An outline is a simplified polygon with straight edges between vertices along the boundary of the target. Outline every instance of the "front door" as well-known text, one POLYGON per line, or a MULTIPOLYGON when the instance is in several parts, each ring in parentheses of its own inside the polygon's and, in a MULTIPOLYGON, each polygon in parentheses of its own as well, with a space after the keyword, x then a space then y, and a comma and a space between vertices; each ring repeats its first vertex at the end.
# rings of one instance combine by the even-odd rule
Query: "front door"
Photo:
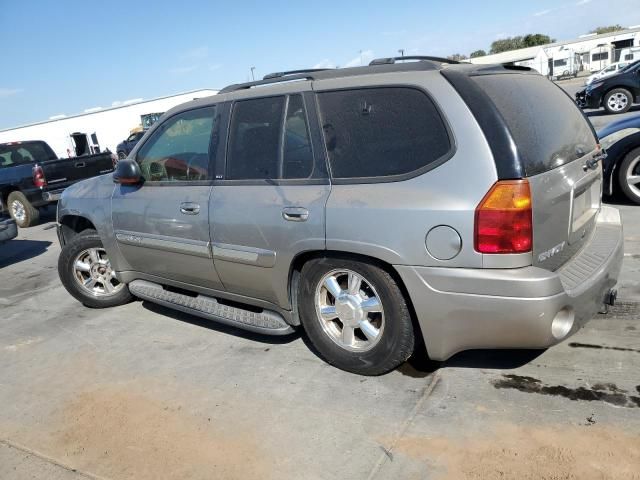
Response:
POLYGON ((236 101, 232 107, 224 180, 217 182, 212 191, 210 212, 213 253, 217 270, 227 291, 271 302, 283 308, 289 308, 288 286, 291 261, 300 252, 325 249, 325 219, 324 210, 330 189, 324 157, 321 153, 319 132, 316 119, 307 113, 314 111, 313 97, 298 94, 285 95, 236 101))
POLYGON ((211 253, 209 227, 209 202, 212 176, 211 155, 216 149, 217 130, 219 123, 215 106, 179 113, 160 124, 136 154, 145 182, 138 186, 118 185, 115 189, 112 198, 113 225, 118 246, 131 271, 156 276, 161 283, 163 278, 212 289, 223 289, 215 269, 211 253))

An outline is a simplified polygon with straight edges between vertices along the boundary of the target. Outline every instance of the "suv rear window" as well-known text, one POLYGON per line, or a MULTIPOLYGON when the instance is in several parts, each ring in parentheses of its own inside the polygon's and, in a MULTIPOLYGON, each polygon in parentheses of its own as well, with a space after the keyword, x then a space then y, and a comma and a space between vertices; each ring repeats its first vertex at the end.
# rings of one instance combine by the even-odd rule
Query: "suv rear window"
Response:
POLYGON ((431 99, 423 92, 413 88, 397 87, 386 87, 324 92, 318 94, 322 126, 333 178, 341 179, 383 177, 391 177, 410 173, 432 165, 445 158, 451 149, 451 142, 443 120, 431 99))
POLYGON ((562 166, 595 149, 597 140, 585 117, 571 99, 558 87, 541 75, 501 74, 503 75, 483 75, 471 77, 487 94, 500 112, 513 136, 527 176, 538 174, 562 166))

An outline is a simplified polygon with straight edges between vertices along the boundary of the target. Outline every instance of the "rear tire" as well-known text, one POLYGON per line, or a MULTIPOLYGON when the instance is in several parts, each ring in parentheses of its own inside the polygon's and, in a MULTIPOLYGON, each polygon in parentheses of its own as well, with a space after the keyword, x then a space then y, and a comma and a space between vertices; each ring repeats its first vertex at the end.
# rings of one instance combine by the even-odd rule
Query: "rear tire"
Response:
POLYGON ((623 88, 617 88, 606 93, 603 99, 603 104, 606 111, 611 114, 618 114, 627 112, 631 107, 633 103, 633 96, 629 91, 623 88))
POLYGON ((380 375, 388 372, 407 360, 414 351, 415 340, 412 320, 406 300, 396 282, 388 272, 376 265, 343 258, 321 258, 311 260, 303 266, 299 285, 298 308, 302 324, 311 342, 323 359, 340 369, 363 375, 380 375))
POLYGON ((126 284, 119 283, 112 275, 112 269, 100 238, 96 231, 90 229, 84 231, 76 236, 64 246, 58 260, 58 272, 61 281, 69 293, 84 305, 91 308, 106 308, 126 304, 134 299, 126 284))
POLYGON ((640 148, 636 148, 627 154, 618 167, 618 183, 621 191, 627 199, 637 204, 640 204, 640 148), (638 181, 634 180, 637 176, 638 181))
POLYGON ((40 213, 38 209, 32 206, 32 205, 23 193, 19 191, 14 191, 9 194, 7 204, 11 217, 15 220, 17 225, 22 228, 27 228, 33 226, 39 221, 40 213))

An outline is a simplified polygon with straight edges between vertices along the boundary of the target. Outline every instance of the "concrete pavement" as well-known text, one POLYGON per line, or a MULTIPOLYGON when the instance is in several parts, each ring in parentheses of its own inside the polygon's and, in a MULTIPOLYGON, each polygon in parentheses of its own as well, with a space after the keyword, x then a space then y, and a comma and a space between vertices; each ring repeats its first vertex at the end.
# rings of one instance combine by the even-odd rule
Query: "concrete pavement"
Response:
POLYGON ((18 239, 0 247, 0 479, 44 478, 49 479, 253 478, 358 479, 416 478, 437 479, 549 478, 637 478, 640 467, 640 274, 640 207, 621 205, 625 227, 626 254, 619 299, 622 304, 606 316, 599 315, 571 340, 546 351, 494 351, 461 353, 438 368, 420 358, 383 377, 360 377, 337 370, 316 357, 299 334, 279 339, 249 334, 143 302, 105 310, 86 309, 67 294, 57 279, 56 264, 59 249, 49 215, 43 225, 20 231, 18 239))

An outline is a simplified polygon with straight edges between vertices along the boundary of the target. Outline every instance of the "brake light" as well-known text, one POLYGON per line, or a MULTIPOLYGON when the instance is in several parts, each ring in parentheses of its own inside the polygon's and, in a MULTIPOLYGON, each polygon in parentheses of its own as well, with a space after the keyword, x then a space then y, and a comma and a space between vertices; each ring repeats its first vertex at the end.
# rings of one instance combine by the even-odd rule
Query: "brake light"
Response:
POLYGON ((45 176, 43 170, 41 166, 35 166, 32 171, 33 177, 33 184, 37 187, 45 187, 47 184, 45 176))
POLYGON ((481 253, 499 254, 508 253, 523 253, 532 250, 532 204, 529 184, 527 180, 508 180, 496 182, 477 207, 475 214, 475 250, 481 253))

